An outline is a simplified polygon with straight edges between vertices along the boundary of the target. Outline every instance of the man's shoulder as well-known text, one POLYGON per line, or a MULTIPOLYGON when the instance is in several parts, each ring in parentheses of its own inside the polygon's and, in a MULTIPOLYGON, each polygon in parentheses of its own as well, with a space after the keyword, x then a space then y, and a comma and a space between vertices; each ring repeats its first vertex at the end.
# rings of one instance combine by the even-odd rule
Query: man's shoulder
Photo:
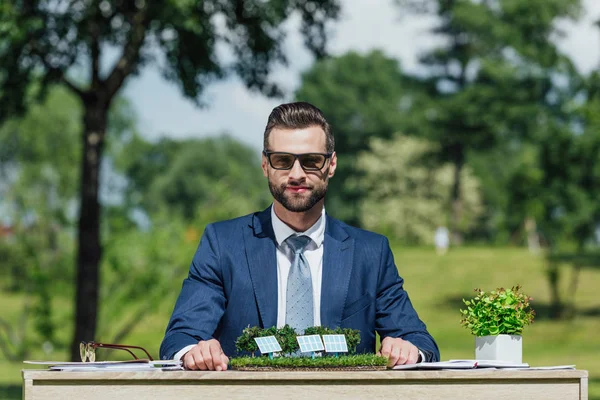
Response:
POLYGON ((381 234, 357 227, 348 224, 342 221, 332 217, 328 215, 328 220, 331 224, 335 225, 345 231, 348 235, 356 240, 374 242, 388 241, 387 237, 381 234))
POLYGON ((207 225, 207 229, 209 227, 218 231, 227 231, 233 229, 238 229, 239 227, 251 225, 253 216, 257 213, 251 213, 249 214, 230 219, 213 222, 207 225))

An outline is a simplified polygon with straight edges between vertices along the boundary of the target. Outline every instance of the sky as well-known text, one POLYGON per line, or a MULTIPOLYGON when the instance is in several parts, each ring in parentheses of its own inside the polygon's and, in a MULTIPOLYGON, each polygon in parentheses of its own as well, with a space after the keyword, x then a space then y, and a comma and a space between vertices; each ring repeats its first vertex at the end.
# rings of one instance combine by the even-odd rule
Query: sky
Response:
MULTIPOLYGON (((270 111, 279 104, 293 99, 293 93, 300 83, 300 74, 311 66, 313 60, 310 54, 303 46, 302 39, 297 30, 299 23, 298 19, 292 19, 287 23, 288 35, 284 47, 289 60, 289 67, 277 67, 272 76, 287 91, 284 99, 273 99, 248 91, 240 81, 233 77, 210 86, 204 95, 209 107, 199 108, 192 102, 184 98, 176 85, 164 80, 156 67, 149 66, 142 70, 140 75, 129 79, 123 94, 131 101, 138 117, 140 130, 146 138, 153 140, 163 135, 178 138, 203 136, 227 133, 258 149, 261 147, 264 127, 270 111)), ((436 21, 431 17, 403 15, 391 0, 342 0, 342 13, 339 21, 332 24, 328 51, 335 56, 351 50, 365 53, 373 49, 381 49, 389 56, 398 59, 403 69, 412 73, 419 68, 417 61, 419 54, 436 46, 436 40, 427 32, 436 21)), ((592 24, 600 18, 600 0, 583 0, 585 11, 582 19, 575 24, 562 21, 558 25, 567 35, 558 41, 559 48, 573 59, 581 73, 588 73, 600 65, 600 30, 592 24)))

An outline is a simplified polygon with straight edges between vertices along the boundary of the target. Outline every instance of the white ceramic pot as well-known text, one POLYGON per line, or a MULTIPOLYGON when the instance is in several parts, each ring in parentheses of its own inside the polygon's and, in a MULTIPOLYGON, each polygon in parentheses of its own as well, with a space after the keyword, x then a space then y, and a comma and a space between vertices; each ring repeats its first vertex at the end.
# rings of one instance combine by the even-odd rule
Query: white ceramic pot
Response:
POLYGON ((501 334, 503 335, 476 337, 475 358, 479 360, 491 360, 508 361, 516 363, 522 363, 522 337, 519 335, 509 335, 501 334))

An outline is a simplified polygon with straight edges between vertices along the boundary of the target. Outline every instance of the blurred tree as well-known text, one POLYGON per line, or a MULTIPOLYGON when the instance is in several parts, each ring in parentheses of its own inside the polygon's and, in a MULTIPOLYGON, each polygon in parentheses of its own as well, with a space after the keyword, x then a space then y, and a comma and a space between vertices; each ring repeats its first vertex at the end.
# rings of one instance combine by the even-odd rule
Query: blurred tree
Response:
POLYGON ((121 156, 117 156, 116 166, 122 170, 129 181, 129 186, 126 194, 129 207, 138 207, 150 216, 161 211, 176 212, 187 221, 193 221, 200 209, 214 202, 223 202, 225 197, 234 199, 244 204, 251 204, 254 208, 246 209, 245 213, 253 212, 260 207, 265 207, 269 204, 270 198, 265 179, 263 178, 258 151, 228 136, 213 137, 198 139, 175 140, 164 138, 155 143, 148 142, 136 135, 132 140, 121 149, 121 156))
POLYGON ((559 80, 576 74, 571 62, 558 52, 552 37, 560 33, 556 28, 556 21, 560 18, 577 17, 580 7, 579 0, 428 0, 396 0, 410 10, 434 14, 440 20, 432 32, 443 40, 444 44, 422 56, 421 61, 425 69, 420 78, 431 96, 415 110, 423 110, 414 118, 414 129, 405 129, 407 133, 424 134, 441 145, 436 156, 440 162, 451 162, 455 169, 451 200, 451 226, 454 242, 462 242, 462 233, 459 228, 463 206, 461 196, 461 170, 465 166, 470 153, 492 149, 501 141, 519 141, 535 132, 535 125, 545 108, 558 110, 560 106, 555 100, 560 89, 559 80))
POLYGON ((581 268, 600 265, 597 254, 597 234, 600 223, 600 206, 597 200, 600 188, 600 120, 597 113, 600 108, 598 77, 596 72, 583 82, 563 80, 563 87, 571 89, 563 91, 564 98, 554 100, 561 106, 559 111, 552 110, 539 113, 534 138, 512 151, 514 161, 505 167, 507 173, 501 187, 505 187, 505 207, 506 221, 513 231, 525 221, 535 221, 535 233, 539 232, 548 258, 547 275, 551 294, 550 317, 574 316, 574 301, 581 268), (572 268, 569 284, 564 284, 560 266, 566 264, 572 268), (568 287, 566 296, 561 294, 560 287, 568 287))
POLYGON ((586 100, 574 104, 574 117, 563 124, 560 129, 548 130, 541 144, 539 152, 539 166, 544 173, 540 188, 544 207, 540 227, 549 244, 548 263, 548 276, 552 294, 551 317, 573 317, 575 309, 574 301, 579 279, 580 272, 583 267, 600 267, 600 258, 598 254, 598 234, 600 227, 600 205, 598 201, 600 194, 600 118, 598 117, 600 108, 600 80, 598 72, 594 72, 587 80, 581 94, 586 100), (559 266, 562 262, 571 266, 572 272, 566 296, 561 298, 559 288, 562 281, 559 266))
MULTIPOLYGON (((361 153, 358 159, 358 169, 363 172, 363 176, 357 183, 364 195, 361 204, 361 221, 365 227, 401 240, 405 244, 432 244, 436 227, 447 224, 444 209, 448 201, 452 184, 452 166, 448 164, 444 166, 430 166, 424 159, 427 154, 435 150, 436 144, 418 138, 396 135, 393 139, 387 140, 376 138, 371 139, 369 150, 361 153)), ((465 208, 461 229, 466 230, 475 222, 482 210, 478 183, 469 168, 465 167, 461 171, 463 183, 461 187, 465 208)))
POLYGON ((338 154, 338 165, 335 177, 331 180, 327 200, 328 212, 340 219, 352 224, 360 224, 360 214, 359 203, 363 195, 358 186, 350 184, 358 177, 359 171, 355 166, 358 153, 366 149, 371 137, 391 138, 394 132, 402 129, 403 116, 411 101, 410 93, 397 61, 384 55, 381 51, 373 51, 364 55, 353 52, 316 62, 310 69, 302 75, 302 83, 295 95, 297 100, 310 102, 317 105, 325 114, 336 139, 336 150, 338 154))
POLYGON ((201 2, 169 1, 76 0, 72 1, 35 0, 24 2, 1 2, 0 14, 0 122, 13 114, 23 112, 28 105, 27 90, 33 80, 41 81, 39 94, 43 95, 51 82, 64 84, 78 96, 83 106, 83 151, 80 188, 80 215, 78 228, 77 283, 75 327, 70 357, 77 359, 80 340, 89 340, 95 337, 97 317, 99 264, 102 254, 100 240, 100 204, 98 199, 101 162, 105 143, 108 109, 126 79, 137 72, 158 54, 164 59, 162 66, 164 76, 180 86, 184 95, 201 103, 200 97, 206 85, 232 72, 240 76, 247 86, 269 95, 280 94, 278 87, 268 79, 268 73, 275 62, 286 63, 281 44, 285 35, 283 25, 290 15, 299 14, 302 20, 301 30, 307 46, 318 56, 325 55, 326 21, 337 17, 339 6, 336 0, 205 1, 201 2), (107 73, 103 73, 103 54, 110 48, 120 50, 120 56, 107 73), (69 78, 67 71, 81 65, 90 78, 81 85, 69 78), (217 46, 229 50, 228 57, 218 57, 217 46))
POLYGON ((0 345, 8 359, 23 359, 31 348, 27 348, 34 335, 56 346, 55 329, 51 297, 69 288, 72 276, 74 242, 73 235, 75 221, 73 204, 77 196, 77 174, 72 165, 80 160, 80 150, 77 139, 80 133, 82 111, 75 97, 65 89, 55 88, 50 91, 45 103, 32 106, 23 118, 9 120, 0 127, 0 173, 2 185, 0 200, 0 205, 9 215, 13 233, 10 237, 0 239, 0 274, 10 286, 1 289, 24 292, 26 299, 19 326, 26 327, 32 320, 35 328, 30 331, 24 328, 17 329, 8 322, 0 318, 0 345))

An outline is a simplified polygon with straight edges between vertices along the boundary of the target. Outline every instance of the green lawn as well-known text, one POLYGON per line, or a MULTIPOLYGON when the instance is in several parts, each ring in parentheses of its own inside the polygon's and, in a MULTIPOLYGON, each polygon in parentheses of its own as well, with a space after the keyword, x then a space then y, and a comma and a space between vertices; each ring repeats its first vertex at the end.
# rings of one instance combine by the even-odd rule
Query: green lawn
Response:
MULTIPOLYGON (((443 256, 437 256, 432 249, 412 249, 396 248, 394 252, 400 273, 405 279, 405 289, 409 292, 412 302, 438 343, 443 360, 474 357, 474 338, 459 324, 460 316, 461 298, 470 297, 477 286, 487 291, 500 286, 508 287, 520 283, 524 291, 534 298, 533 307, 538 309, 540 316, 533 325, 525 329, 523 341, 524 351, 523 360, 533 366, 573 364, 590 372, 589 398, 600 400, 600 337, 600 297, 596 294, 600 288, 600 269, 588 269, 582 271, 576 296, 578 312, 575 318, 569 321, 550 321, 543 315, 549 301, 549 287, 546 279, 543 258, 529 255, 524 249, 475 247, 454 250, 443 256)), ((156 355, 177 292, 173 293, 166 301, 162 311, 143 320, 126 342, 143 346, 156 355)), ((0 399, 21 399, 21 363, 12 363, 0 358, 0 399)), ((0 297, 0 306, 4 318, 16 320, 22 300, 19 296, 13 296, 2 293, 0 297)), ((66 359, 65 352, 60 350, 52 354, 34 353, 36 358, 66 359)), ((61 323, 62 328, 57 336, 68 338, 70 327, 61 323)), ((567 278, 562 288, 563 294, 567 294, 567 278)), ((570 270, 564 267, 564 277, 569 278, 570 270)), ((62 310, 61 321, 70 310, 62 310)))

